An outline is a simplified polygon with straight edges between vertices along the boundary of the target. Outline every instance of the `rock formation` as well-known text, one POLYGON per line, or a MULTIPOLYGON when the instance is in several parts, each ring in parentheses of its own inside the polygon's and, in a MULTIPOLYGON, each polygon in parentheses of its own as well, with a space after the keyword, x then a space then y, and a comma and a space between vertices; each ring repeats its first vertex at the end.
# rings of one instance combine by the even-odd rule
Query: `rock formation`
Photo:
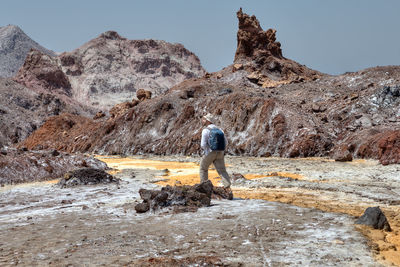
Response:
POLYGON ((20 67, 22 66, 28 53, 32 48, 40 51, 45 54, 52 56, 56 56, 54 52, 46 49, 34 41, 21 30, 18 26, 13 25, 9 25, 4 27, 0 27, 0 77, 11 77, 15 75, 20 67))
POLYGON ((337 76, 322 75, 283 57, 274 36, 274 31, 262 31, 255 17, 250 17, 239 11, 238 50, 235 57, 236 63, 216 73, 208 74, 201 78, 188 79, 170 89, 167 93, 133 104, 125 104, 116 107, 114 115, 96 122, 78 116, 62 115, 51 119, 20 145, 32 148, 38 145, 68 151, 87 151, 97 153, 120 154, 134 154, 141 153, 198 155, 200 151, 201 126, 199 118, 207 111, 218 118, 217 124, 223 128, 229 140, 227 153, 237 155, 295 157, 330 156, 342 161, 354 158, 371 158, 378 159, 384 164, 399 163, 400 146, 398 139, 400 128, 400 67, 389 66, 373 68, 337 76), (258 82, 260 78, 249 79, 249 71, 258 71, 278 84, 270 87, 258 82), (53 125, 62 124, 65 119, 70 120, 68 134, 63 134, 61 130, 53 125), (278 62, 282 68, 275 72, 268 68, 270 62, 278 62), (257 61, 262 57, 267 61, 257 61))
POLYGON ((32 49, 28 54, 25 61, 23 65, 16 75, 14 79, 17 82, 27 87, 36 91, 42 91, 50 93, 56 92, 60 94, 64 94, 68 96, 72 96, 71 89, 71 85, 67 77, 58 65, 57 62, 57 58, 44 54, 37 50, 32 49))
POLYGON ((222 187, 214 187, 209 179, 208 181, 192 186, 167 186, 160 189, 162 190, 154 190, 140 189, 139 194, 143 201, 135 206, 135 210, 139 213, 143 213, 150 210, 154 211, 161 208, 172 207, 175 212, 180 212, 195 211, 200 207, 210 206, 212 198, 227 199, 232 200, 233 196, 231 189, 226 189, 222 187))
MULTIPOLYGON (((389 107, 385 104, 377 105, 375 96, 388 89, 379 85, 386 78, 376 74, 385 72, 389 67, 381 69, 371 69, 338 77, 325 76, 319 80, 295 84, 282 85, 278 90, 266 90, 262 88, 238 87, 205 78, 186 81, 172 89, 165 95, 146 100, 134 106, 130 105, 113 117, 100 122, 96 122, 76 116, 68 116, 72 121, 68 135, 63 135, 59 127, 51 126, 61 123, 67 115, 52 118, 20 145, 32 148, 39 144, 49 148, 62 149, 69 151, 89 151, 97 153, 122 154, 151 153, 160 154, 200 154, 201 127, 199 117, 208 111, 219 118, 217 122, 224 130, 229 140, 228 153, 237 155, 298 157, 321 156, 333 156, 342 153, 347 157, 362 158, 375 158, 386 164, 398 162, 399 143, 397 137, 400 129, 398 112, 400 108, 400 98, 393 95, 389 107), (354 85, 351 81, 356 77, 360 77, 360 84, 354 85), (371 123, 361 123, 362 118, 368 118, 371 123), (315 105, 323 107, 316 112, 315 105), (372 80, 375 85, 368 87, 372 80), (48 129, 55 129, 54 134, 48 129)), ((394 79, 400 78, 400 67, 390 67, 394 79)))
MULTIPOLYGON (((242 12, 242 8, 237 12, 237 16, 239 23, 239 28, 237 34, 237 49, 235 55, 234 64, 228 68, 233 72, 244 70, 246 74, 246 78, 251 82, 265 88, 270 88, 279 86, 279 85, 316 79, 323 75, 319 72, 312 70, 292 60, 288 59, 283 56, 280 43, 276 41, 276 29, 269 29, 264 32, 255 16, 250 16, 242 12)), ((227 73, 221 72, 220 78, 227 76, 227 73)))
POLYGON ((272 29, 265 31, 264 32, 255 16, 250 16, 242 12, 242 8, 241 8, 237 13, 237 17, 239 21, 239 28, 237 34, 237 49, 235 55, 234 63, 246 63, 251 60, 256 60, 261 57, 270 57, 270 56, 281 59, 283 58, 282 54, 281 45, 279 42, 276 42, 276 35, 275 37, 276 30, 272 29))

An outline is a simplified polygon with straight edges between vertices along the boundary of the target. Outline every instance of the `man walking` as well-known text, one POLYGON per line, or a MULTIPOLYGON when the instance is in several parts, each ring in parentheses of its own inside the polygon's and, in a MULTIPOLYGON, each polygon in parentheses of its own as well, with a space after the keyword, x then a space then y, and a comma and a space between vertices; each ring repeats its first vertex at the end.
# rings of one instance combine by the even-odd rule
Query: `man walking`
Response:
POLYGON ((224 156, 224 151, 227 144, 227 140, 225 136, 223 131, 214 124, 214 119, 212 115, 208 113, 207 115, 203 116, 201 121, 203 126, 206 127, 202 130, 201 147, 204 152, 200 165, 200 179, 202 183, 208 180, 208 169, 211 164, 214 164, 215 167, 222 180, 222 183, 225 188, 229 188, 231 184, 230 179, 225 167, 224 156))

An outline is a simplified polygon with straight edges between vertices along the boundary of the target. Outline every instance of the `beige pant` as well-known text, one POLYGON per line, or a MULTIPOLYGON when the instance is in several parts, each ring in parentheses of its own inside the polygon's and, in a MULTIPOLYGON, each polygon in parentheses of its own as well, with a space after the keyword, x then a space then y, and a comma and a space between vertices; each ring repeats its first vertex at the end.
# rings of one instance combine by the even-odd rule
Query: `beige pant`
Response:
POLYGON ((208 170, 209 166, 213 163, 218 173, 221 177, 223 186, 225 187, 229 187, 231 185, 230 178, 226 170, 224 160, 224 151, 211 151, 208 155, 204 155, 201 160, 200 167, 200 178, 201 182, 204 182, 208 180, 208 170))

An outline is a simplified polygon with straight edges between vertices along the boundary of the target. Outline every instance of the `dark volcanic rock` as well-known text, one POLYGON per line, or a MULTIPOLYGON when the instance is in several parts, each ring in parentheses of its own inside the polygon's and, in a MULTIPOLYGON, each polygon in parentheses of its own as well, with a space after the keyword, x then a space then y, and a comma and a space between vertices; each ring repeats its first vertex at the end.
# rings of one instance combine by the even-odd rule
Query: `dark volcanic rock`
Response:
POLYGON ((165 207, 174 207, 175 212, 196 211, 198 207, 210 206, 211 198, 213 194, 217 194, 218 198, 232 199, 232 193, 230 189, 214 188, 210 180, 206 181, 206 182, 192 186, 177 186, 173 187, 169 186, 164 187, 160 190, 154 190, 140 189, 139 193, 143 201, 135 206, 135 210, 139 213, 146 212, 150 210, 156 210, 165 207))
POLYGON ((56 184, 63 188, 76 186, 83 185, 106 184, 110 183, 114 183, 118 184, 119 180, 106 172, 102 169, 90 168, 82 168, 65 173, 63 178, 56 184))
POLYGON ((212 198, 215 199, 225 199, 232 200, 233 198, 233 194, 231 189, 230 188, 218 187, 214 187, 213 190, 212 198))
POLYGON ((0 27, 0 77, 10 77, 14 76, 23 64, 28 53, 32 48, 40 51, 45 54, 52 56, 56 56, 54 52, 46 49, 34 41, 21 30, 18 26, 13 25, 9 25, 4 27, 0 27))
POLYGON ((370 207, 365 210, 365 211, 363 215, 354 223, 359 224, 361 224, 370 226, 374 228, 375 229, 383 229, 386 231, 391 231, 391 228, 388 222, 386 217, 379 207, 370 207))

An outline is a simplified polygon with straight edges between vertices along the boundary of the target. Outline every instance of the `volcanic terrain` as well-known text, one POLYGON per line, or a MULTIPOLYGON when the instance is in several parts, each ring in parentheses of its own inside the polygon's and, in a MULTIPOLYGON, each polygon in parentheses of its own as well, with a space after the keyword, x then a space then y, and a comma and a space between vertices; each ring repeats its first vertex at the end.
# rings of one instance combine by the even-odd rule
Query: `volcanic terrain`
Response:
POLYGON ((125 109, 114 115, 93 121, 66 114, 54 117, 49 120, 20 145, 33 149, 38 146, 69 151, 116 154, 133 154, 142 153, 198 155, 200 142, 201 127, 199 118, 207 112, 216 116, 217 122, 226 132, 229 142, 228 153, 234 155, 294 157, 329 156, 342 161, 348 161, 354 158, 371 158, 380 160, 382 164, 400 163, 400 66, 376 67, 357 72, 334 76, 319 73, 282 56, 279 43, 275 41, 275 30, 262 31, 256 17, 245 14, 240 10, 237 15, 239 20, 238 46, 233 64, 216 73, 208 74, 201 78, 188 79, 172 88, 162 95, 137 103, 125 104, 125 109), (70 129, 64 134, 65 128, 53 126, 64 124, 69 120, 70 129), (87 132, 88 127, 93 131, 87 132))
POLYGON ((106 31, 75 50, 57 55, 37 46, 22 51, 15 48, 25 46, 11 40, 26 39, 19 29, 13 26, 0 28, 0 47, 11 63, 5 63, 6 77, 0 80, 0 265, 45 266, 83 265, 142 266, 359 266, 400 265, 400 168, 400 66, 380 66, 334 76, 319 72, 285 57, 274 29, 263 30, 256 17, 247 15, 240 9, 238 13, 237 49, 232 64, 215 73, 206 73, 196 56, 181 45, 153 40, 128 40, 114 31, 106 31), (214 168, 210 169, 210 183, 195 185, 199 180, 201 126, 200 118, 207 113, 212 114, 228 138, 226 164, 232 179, 231 189, 216 189, 220 179, 214 168), (367 208, 379 206, 387 219, 384 230, 354 224, 367 208), (212 200, 218 190, 229 199, 212 200))

